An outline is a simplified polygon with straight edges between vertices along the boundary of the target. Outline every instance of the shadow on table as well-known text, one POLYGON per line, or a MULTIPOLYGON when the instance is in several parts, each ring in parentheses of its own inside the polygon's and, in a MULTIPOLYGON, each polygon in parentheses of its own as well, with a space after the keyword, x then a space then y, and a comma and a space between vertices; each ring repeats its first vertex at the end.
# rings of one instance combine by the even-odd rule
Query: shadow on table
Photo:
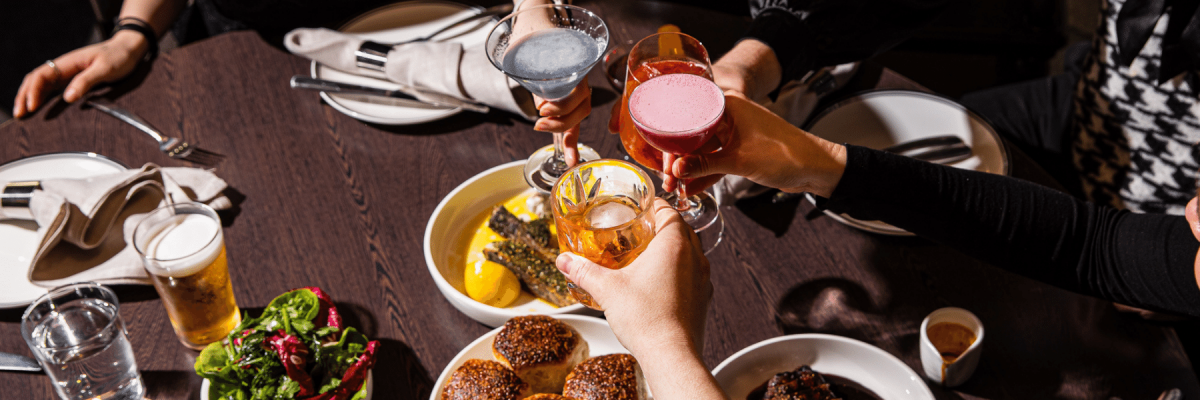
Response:
MULTIPOLYGON (((771 190, 760 195, 739 200, 734 204, 743 214, 759 225, 773 232, 776 238, 784 236, 792 224, 802 202, 806 202, 801 195, 785 193, 777 190, 771 190)), ((805 218, 809 220, 823 215, 819 210, 813 209, 805 218)))
POLYGON ((789 290, 778 302, 776 320, 783 334, 819 332, 839 335, 874 344, 905 361, 913 370, 919 370, 919 324, 928 313, 945 306, 963 307, 978 315, 987 329, 981 363, 968 382, 951 390, 928 384, 939 398, 957 396, 991 398, 1155 398, 1164 390, 1178 386, 1186 394, 1197 390, 1190 362, 1178 352, 1176 334, 1163 324, 1146 321, 1135 315, 1117 312, 1111 302, 1074 294, 1030 281, 922 239, 874 236, 861 268, 842 268, 831 271, 834 275, 800 283, 789 290))
POLYGON ((352 303, 336 302, 337 309, 341 313, 344 325, 354 327, 371 339, 380 341, 380 346, 376 355, 376 364, 374 369, 376 398, 414 398, 428 398, 432 390, 433 383, 416 354, 406 343, 394 339, 378 338, 377 333, 378 324, 376 319, 368 308, 352 303))
POLYGON ((146 399, 184 399, 195 400, 200 399, 200 390, 203 379, 198 376, 192 371, 163 371, 149 370, 140 372, 146 388, 146 399), (177 384, 182 381, 187 381, 189 385, 183 386, 177 384))

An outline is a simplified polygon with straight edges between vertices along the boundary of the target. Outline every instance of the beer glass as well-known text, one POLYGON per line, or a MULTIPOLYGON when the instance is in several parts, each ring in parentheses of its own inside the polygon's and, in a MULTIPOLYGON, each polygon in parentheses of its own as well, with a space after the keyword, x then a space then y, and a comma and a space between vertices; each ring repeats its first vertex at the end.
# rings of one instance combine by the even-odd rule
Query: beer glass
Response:
MULTIPOLYGON (((617 160, 603 159, 580 164, 568 170, 555 185, 551 194, 551 202, 560 250, 572 252, 609 269, 620 269, 627 265, 644 251, 655 234, 655 224, 652 208, 654 193, 652 181, 642 169, 630 163, 617 160)), ((587 292, 568 280, 568 288, 579 302, 593 309, 602 310, 587 292)))
POLYGON ((141 400, 145 390, 123 323, 119 315, 119 304, 112 290, 95 283, 83 282, 62 286, 51 290, 28 306, 21 319, 21 334, 51 380, 59 397, 66 400, 100 399, 123 400, 141 400))
POLYGON ((133 234, 134 245, 160 296, 179 340, 187 347, 198 350, 213 342, 223 339, 242 319, 236 304, 229 274, 220 220, 214 210, 202 203, 176 203, 151 211, 136 227, 133 234))

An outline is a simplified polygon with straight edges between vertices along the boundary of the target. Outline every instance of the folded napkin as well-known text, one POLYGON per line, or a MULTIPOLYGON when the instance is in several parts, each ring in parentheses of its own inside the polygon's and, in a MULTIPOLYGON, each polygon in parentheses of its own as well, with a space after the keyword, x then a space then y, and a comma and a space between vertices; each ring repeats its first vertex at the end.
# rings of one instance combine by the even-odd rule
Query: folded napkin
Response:
MULTIPOLYGON (((383 73, 358 67, 355 53, 365 40, 356 36, 327 29, 300 28, 289 32, 285 37, 285 46, 293 53, 311 59, 329 67, 355 74, 387 79, 400 84, 452 96, 464 100, 479 103, 520 115, 530 120, 537 120, 538 112, 530 93, 495 67, 488 59, 482 44, 465 49, 461 43, 424 41, 398 45, 389 50, 383 73)), ((420 94, 410 93, 419 98, 420 94)))
MULTIPOLYGON (((146 213, 170 202, 199 201, 217 209, 225 209, 231 206, 229 199, 221 195, 227 184, 210 171, 193 168, 162 168, 148 163, 143 168, 83 179, 63 179, 43 180, 30 201, 30 211, 38 226, 39 246, 28 272, 29 280, 37 286, 52 287, 85 280, 111 284, 149 284, 148 276, 132 243, 133 230, 146 213)), ((1 215, 0 220, 13 218, 1 215)))
MULTIPOLYGON (((825 68, 816 72, 813 78, 803 82, 796 80, 785 83, 780 89, 779 94, 773 102, 768 100, 764 106, 797 127, 803 126, 813 112, 821 98, 846 84, 857 70, 859 63, 855 62, 825 68)), ((713 187, 718 204, 731 204, 739 199, 756 196, 765 192, 769 189, 740 176, 727 175, 713 187)))

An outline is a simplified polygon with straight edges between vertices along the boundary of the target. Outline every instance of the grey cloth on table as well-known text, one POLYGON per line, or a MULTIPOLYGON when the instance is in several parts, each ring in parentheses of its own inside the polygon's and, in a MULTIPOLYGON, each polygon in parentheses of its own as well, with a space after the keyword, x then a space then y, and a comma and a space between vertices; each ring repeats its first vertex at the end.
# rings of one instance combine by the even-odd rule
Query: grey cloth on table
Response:
MULTIPOLYGON (((141 168, 83 179, 54 179, 41 181, 41 189, 34 191, 29 210, 38 226, 38 246, 27 276, 34 285, 49 287, 80 281, 91 281, 107 284, 149 284, 148 276, 132 243, 133 230, 147 213, 170 202, 203 202, 217 210, 231 207, 231 201, 222 194, 227 184, 210 171, 193 168, 161 168, 153 164, 147 164, 141 168)), ((0 220, 13 218, 1 215, 0 220)))
POLYGON ((442 42, 414 42, 393 47, 388 54, 383 74, 357 66, 355 53, 365 40, 356 36, 322 28, 317 29, 301 28, 287 33, 284 42, 288 50, 332 68, 355 74, 384 79, 405 85, 452 96, 464 100, 483 104, 517 114, 531 121, 538 118, 538 113, 530 93, 491 64, 486 55, 482 45, 465 48, 460 43, 442 42))

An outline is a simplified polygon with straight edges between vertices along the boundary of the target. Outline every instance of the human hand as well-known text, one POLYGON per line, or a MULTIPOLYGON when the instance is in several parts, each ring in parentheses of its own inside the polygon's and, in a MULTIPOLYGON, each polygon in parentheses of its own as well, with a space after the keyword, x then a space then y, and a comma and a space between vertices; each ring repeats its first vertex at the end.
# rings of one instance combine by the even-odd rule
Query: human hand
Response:
POLYGON ((780 189, 786 192, 811 192, 822 197, 830 197, 845 170, 846 156, 845 147, 819 138, 794 126, 765 108, 747 99, 739 93, 726 91, 726 112, 732 116, 737 132, 718 152, 699 156, 691 155, 678 158, 671 166, 673 175, 686 179, 703 177, 718 174, 730 174, 743 176, 761 185, 780 189))
POLYGON ((57 70, 46 64, 42 64, 26 75, 18 91, 14 104, 13 116, 17 118, 23 117, 37 110, 48 93, 65 85, 66 89, 63 94, 63 100, 69 103, 79 100, 96 84, 118 80, 132 72, 148 47, 145 39, 141 34, 126 30, 118 32, 108 40, 74 50, 54 60, 57 70))
POLYGON ((588 292, 603 309, 615 335, 636 356, 662 348, 686 349, 700 355, 707 310, 712 291, 709 275, 709 264, 703 253, 700 240, 674 209, 662 199, 654 199, 653 210, 656 226, 656 234, 644 252, 626 267, 618 270, 611 270, 572 253, 566 252, 559 255, 556 265, 571 281, 588 292))
POLYGON ((579 159, 577 144, 580 130, 579 125, 591 112, 591 97, 592 91, 586 81, 579 84, 567 97, 554 101, 545 100, 535 95, 534 100, 538 107, 540 118, 535 122, 534 129, 538 131, 549 132, 564 132, 563 141, 564 156, 569 167, 578 163, 579 159))

